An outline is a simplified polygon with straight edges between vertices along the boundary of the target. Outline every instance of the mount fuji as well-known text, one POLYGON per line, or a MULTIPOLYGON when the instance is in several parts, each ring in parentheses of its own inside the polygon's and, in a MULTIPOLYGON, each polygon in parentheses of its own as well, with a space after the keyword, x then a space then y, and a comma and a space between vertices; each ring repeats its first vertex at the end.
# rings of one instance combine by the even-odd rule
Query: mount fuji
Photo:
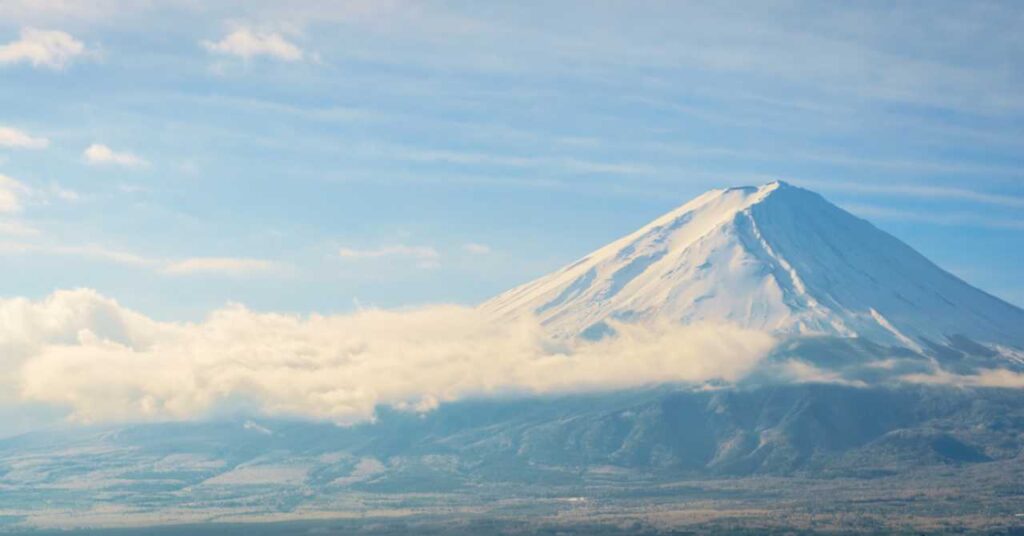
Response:
POLYGON ((84 534, 129 534, 135 528, 167 523, 160 534, 529 534, 666 534, 683 519, 695 533, 840 531, 1005 533, 1019 528, 1024 485, 1024 312, 946 272, 897 239, 810 192, 778 181, 761 186, 712 190, 563 269, 502 294, 478 307, 497 322, 525 316, 536 317, 560 344, 609 337, 629 323, 726 323, 773 334, 779 344, 748 377, 733 383, 650 385, 614 391, 466 398, 420 413, 381 405, 373 421, 342 427, 327 422, 243 412, 194 421, 63 427, 0 439, 0 533, 65 534, 64 529, 126 526, 127 532, 88 532, 84 534))
POLYGON ((616 322, 647 322, 664 318, 682 323, 723 322, 770 332, 783 338, 817 336, 859 339, 918 352, 939 348, 984 345, 991 351, 1019 357, 1024 344, 1024 310, 977 289, 940 268, 900 240, 827 201, 813 192, 779 181, 759 186, 710 190, 638 230, 553 273, 503 293, 482 305, 482 310, 500 319, 533 314, 557 336, 595 338, 611 333, 616 322))

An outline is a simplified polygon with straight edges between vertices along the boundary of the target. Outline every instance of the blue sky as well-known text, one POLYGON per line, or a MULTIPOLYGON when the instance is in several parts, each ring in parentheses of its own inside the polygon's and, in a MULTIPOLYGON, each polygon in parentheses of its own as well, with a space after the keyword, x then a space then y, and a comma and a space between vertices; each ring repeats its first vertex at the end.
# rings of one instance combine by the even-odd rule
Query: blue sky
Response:
POLYGON ((710 188, 784 180, 810 188, 899 237, 956 275, 1017 305, 1024 304, 1024 38, 1024 11, 1014 2, 711 3, 655 2, 340 2, 119 1, 4 0, 0 13, 0 296, 38 298, 56 289, 87 287, 160 319, 196 319, 231 301, 259 310, 333 313, 370 305, 393 307, 442 302, 472 304, 565 264, 710 188))

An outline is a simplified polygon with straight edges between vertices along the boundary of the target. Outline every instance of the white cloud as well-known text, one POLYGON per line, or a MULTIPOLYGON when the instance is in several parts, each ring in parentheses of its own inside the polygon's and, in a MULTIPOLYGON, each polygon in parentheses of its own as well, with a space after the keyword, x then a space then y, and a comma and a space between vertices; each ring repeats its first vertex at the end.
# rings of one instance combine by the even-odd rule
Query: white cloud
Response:
MULTIPOLYGON (((0 214, 8 214, 9 219, 0 220, 0 235, 24 237, 38 235, 39 231, 30 225, 20 221, 15 214, 21 212, 26 200, 45 203, 54 198, 64 201, 73 201, 78 199, 78 193, 65 189, 56 184, 52 184, 49 188, 41 191, 30 187, 6 175, 0 174, 0 214)), ((12 244, 0 243, 0 252, 12 251, 12 244)))
POLYGON ((81 199, 81 195, 75 191, 64 187, 58 184, 54 183, 50 185, 47 191, 49 195, 62 201, 69 202, 75 202, 81 199))
POLYGON ((645 164, 629 162, 607 162, 567 157, 521 156, 450 150, 426 149, 404 146, 385 147, 377 146, 369 150, 377 152, 386 151, 388 158, 398 158, 415 162, 442 163, 473 166, 482 165, 510 167, 535 167, 549 170, 557 168, 571 173, 594 174, 655 174, 659 169, 645 164))
POLYGON ((139 266, 155 266, 159 262, 130 252, 93 245, 51 245, 36 243, 12 242, 1 242, 0 247, 0 253, 7 254, 16 254, 35 253, 78 257, 104 260, 120 264, 139 266))
POLYGON ((798 184, 829 190, 833 190, 857 193, 877 194, 927 199, 946 199, 1015 208, 1024 208, 1024 197, 1008 194, 980 192, 963 188, 939 186, 904 184, 873 184, 837 181, 807 181, 799 180, 798 184))
POLYGON ((220 257, 196 257, 173 262, 163 268, 164 273, 174 275, 217 274, 232 275, 266 274, 281 271, 282 267, 277 263, 261 259, 220 257))
POLYGON ((145 160, 138 156, 128 152, 121 152, 115 151, 103 144, 92 144, 82 153, 89 164, 109 164, 130 167, 135 167, 144 166, 148 164, 145 160))
POLYGON ((905 382, 937 385, 950 385, 960 387, 1022 388, 1024 388, 1024 374, 1005 369, 983 369, 974 374, 966 375, 953 374, 943 370, 937 370, 928 374, 918 374, 906 375, 901 378, 905 382))
MULTIPOLYGON (((72 245, 50 244, 35 242, 12 242, 0 242, 0 254, 34 254, 66 256, 105 261, 123 265, 140 267, 150 269, 158 273, 170 276, 214 275, 231 276, 266 275, 279 275, 288 273, 288 267, 280 263, 263 259, 222 257, 197 257, 173 260, 148 257, 131 252, 98 245, 72 245)), ((23 235, 36 234, 34 229, 20 225, 16 222, 0 222, 0 233, 14 235, 23 235)))
POLYGON ((491 252, 491 248, 485 244, 473 243, 468 243, 463 245, 463 248, 466 252, 478 255, 482 255, 487 254, 491 252))
POLYGON ((882 219, 898 221, 908 221, 947 226, 963 226, 999 229, 1019 230, 1024 229, 1024 219, 1004 218, 966 212, 946 211, 927 211, 909 210, 856 203, 841 203, 840 206, 846 210, 861 217, 873 219, 882 219))
POLYGON ((152 7, 150 2, 144 2, 132 1, 128 4, 123 0, 91 0, 84 2, 77 0, 4 0, 0 5, 0 20, 32 22, 34 23, 60 21, 65 22, 72 21, 80 25, 84 22, 108 21, 113 17, 140 8, 152 7))
POLYGON ((289 62, 300 61, 304 59, 304 52, 296 45, 288 41, 284 37, 277 33, 253 31, 247 28, 240 28, 225 36, 219 41, 202 41, 201 45, 209 51, 215 53, 236 56, 247 60, 259 56, 265 56, 289 62))
POLYGON ((6 175, 0 174, 0 213, 11 213, 21 211, 27 199, 39 203, 47 203, 55 199, 66 202, 77 201, 80 197, 77 192, 65 188, 56 183, 51 183, 49 187, 41 189, 31 187, 6 175))
POLYGON ((9 220, 7 221, 0 221, 0 235, 19 236, 30 236, 37 235, 41 232, 32 226, 16 220, 9 220))
POLYGON ((0 173, 0 213, 11 213, 20 211, 22 205, 21 201, 23 197, 31 192, 30 188, 18 181, 0 173))
POLYGON ((0 371, 12 371, 7 379, 23 400, 67 406, 82 421, 133 419, 188 419, 202 416, 226 400, 249 400, 267 414, 298 414, 348 423, 371 419, 378 404, 425 411, 444 401, 501 393, 545 393, 620 389, 671 382, 733 381, 745 375, 775 344, 769 335, 722 325, 616 325, 618 335, 596 342, 554 342, 533 319, 495 322, 469 307, 440 306, 402 312, 371 310, 345 315, 307 317, 254 312, 237 305, 216 311, 200 324, 159 322, 125 308, 91 290, 60 291, 39 302, 22 299, 0 300, 0 371))
POLYGON ((39 149, 46 148, 49 144, 49 140, 42 137, 33 137, 22 131, 11 127, 0 126, 0 146, 5 147, 27 149, 39 149))
POLYGON ((44 67, 57 70, 63 69, 76 57, 86 52, 85 46, 69 34, 61 31, 25 28, 20 31, 20 39, 0 46, 0 64, 11 64, 25 62, 31 63, 34 67, 44 67))
POLYGON ((867 387, 866 383, 859 380, 849 380, 844 378, 840 373, 822 369, 813 365, 799 360, 791 359, 778 364, 775 368, 782 378, 793 383, 824 383, 842 385, 853 387, 867 387))
POLYGON ((378 248, 366 249, 341 248, 337 251, 340 258, 356 260, 365 259, 377 259, 390 257, 407 258, 414 259, 419 267, 425 268, 436 267, 441 257, 437 250, 429 246, 413 246, 398 244, 383 246, 378 248))

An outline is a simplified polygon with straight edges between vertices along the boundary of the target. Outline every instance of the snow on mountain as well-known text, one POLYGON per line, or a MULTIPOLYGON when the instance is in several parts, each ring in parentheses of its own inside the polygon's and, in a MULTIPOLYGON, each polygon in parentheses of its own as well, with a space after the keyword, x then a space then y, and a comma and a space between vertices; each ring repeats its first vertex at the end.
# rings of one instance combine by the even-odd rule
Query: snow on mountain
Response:
POLYGON ((500 318, 533 313, 558 337, 598 336, 609 329, 607 321, 640 322, 666 317, 686 324, 698 321, 728 322, 781 335, 824 335, 867 338, 877 342, 918 350, 936 344, 979 342, 1024 349, 1024 311, 970 285, 943 270, 893 236, 835 206, 816 193, 779 181, 760 186, 711 190, 632 233, 551 274, 501 294, 481 306, 482 311, 500 318))

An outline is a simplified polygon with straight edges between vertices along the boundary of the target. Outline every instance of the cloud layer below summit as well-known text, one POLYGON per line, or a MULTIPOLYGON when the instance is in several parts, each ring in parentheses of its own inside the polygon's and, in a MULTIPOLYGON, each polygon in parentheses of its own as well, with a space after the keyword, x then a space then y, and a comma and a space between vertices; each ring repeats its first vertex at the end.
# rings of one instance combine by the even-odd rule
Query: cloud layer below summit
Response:
POLYGON ((4 355, 4 391, 18 394, 4 403, 34 402, 67 407, 73 419, 81 421, 188 419, 206 415, 230 403, 268 414, 300 415, 348 423, 371 419, 378 405, 426 411, 440 403, 472 396, 521 393, 542 394, 630 388, 669 382, 733 381, 743 376, 771 349, 775 341, 767 334, 721 325, 689 325, 620 326, 618 336, 598 342, 562 343, 550 339, 534 320, 493 323, 473 309, 459 306, 436 306, 404 311, 369 310, 335 316, 298 316, 254 312, 238 305, 216 310, 199 324, 156 321, 89 290, 61 291, 39 301, 16 299, 0 301, 0 355, 4 355))
MULTIPOLYGON (((665 322, 642 325, 616 324, 616 334, 596 342, 553 340, 533 318, 498 323, 470 307, 439 305, 407 310, 364 310, 349 314, 304 316, 256 312, 237 304, 219 309, 199 323, 160 322, 90 290, 58 291, 39 301, 17 298, 0 301, 0 408, 32 405, 63 409, 72 422, 193 420, 231 411, 322 419, 348 424, 373 420, 377 407, 386 406, 411 411, 430 411, 442 403, 475 397, 608 391, 671 384, 736 383, 755 371, 776 346, 777 339, 765 332, 712 323, 682 325, 665 322)), ((1024 375, 1004 369, 985 369, 969 376, 939 370, 892 379, 898 382, 965 387, 1024 388, 1024 375)), ((790 361, 778 382, 862 385, 832 373, 790 361)))

